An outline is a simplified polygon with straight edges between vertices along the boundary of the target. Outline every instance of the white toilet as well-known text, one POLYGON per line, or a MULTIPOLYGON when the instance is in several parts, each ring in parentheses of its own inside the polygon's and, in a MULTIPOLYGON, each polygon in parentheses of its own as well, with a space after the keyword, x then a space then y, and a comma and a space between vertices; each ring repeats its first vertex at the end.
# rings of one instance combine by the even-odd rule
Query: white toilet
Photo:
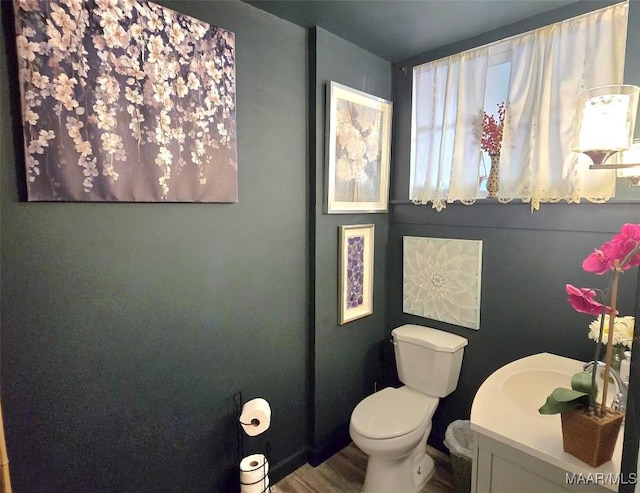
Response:
POLYGON ((457 388, 464 349, 468 342, 465 338, 443 331, 416 325, 404 325, 392 331, 395 356, 399 379, 405 386, 398 388, 386 388, 365 398, 355 407, 350 419, 350 435, 356 446, 369 456, 362 493, 416 493, 432 477, 435 467, 433 461, 426 453, 426 440, 431 430, 431 420, 440 398, 447 396, 457 388))

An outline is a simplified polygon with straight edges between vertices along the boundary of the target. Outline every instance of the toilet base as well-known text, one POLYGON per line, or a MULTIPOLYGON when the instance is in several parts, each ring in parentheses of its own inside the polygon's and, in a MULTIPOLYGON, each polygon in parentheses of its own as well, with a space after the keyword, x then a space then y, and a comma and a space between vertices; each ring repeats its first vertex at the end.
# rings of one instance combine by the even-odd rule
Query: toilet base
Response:
POLYGON ((361 493, 418 493, 427 481, 431 479, 435 471, 435 465, 432 459, 426 454, 423 442, 410 454, 402 459, 381 458, 369 455, 365 479, 361 493))
POLYGON ((421 463, 417 466, 413 468, 413 474, 414 482, 417 486, 415 492, 418 492, 424 485, 427 482, 432 478, 435 472, 435 464, 433 460, 430 456, 425 453, 425 455, 421 463))

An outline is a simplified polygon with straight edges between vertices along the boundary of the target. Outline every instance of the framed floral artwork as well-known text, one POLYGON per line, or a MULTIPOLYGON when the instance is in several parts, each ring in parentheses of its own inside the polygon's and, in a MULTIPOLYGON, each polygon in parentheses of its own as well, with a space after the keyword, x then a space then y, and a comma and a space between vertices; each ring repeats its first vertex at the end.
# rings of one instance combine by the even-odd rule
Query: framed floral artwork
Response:
POLYGON ((220 202, 238 202, 235 92, 235 34, 150 2, 141 0, 48 0, 14 0, 28 199, 34 201, 220 202))
POLYGON ((373 313, 374 241, 374 224, 366 224, 362 225, 344 225, 339 227, 339 325, 364 317, 373 313))
POLYGON ((482 257, 482 240, 449 239, 405 236, 403 240, 403 312, 478 330, 480 326, 481 277, 482 257))
POLYGON ((327 86, 326 173, 325 213, 352 213, 387 212, 388 203, 392 103, 388 101, 331 81, 327 86))

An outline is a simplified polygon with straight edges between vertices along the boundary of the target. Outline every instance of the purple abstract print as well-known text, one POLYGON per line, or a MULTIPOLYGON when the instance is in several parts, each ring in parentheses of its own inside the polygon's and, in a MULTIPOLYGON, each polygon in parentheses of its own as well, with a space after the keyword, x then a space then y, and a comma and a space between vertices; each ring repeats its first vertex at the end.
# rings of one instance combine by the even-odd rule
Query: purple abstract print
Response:
POLYGON ((356 308, 362 305, 364 300, 363 298, 364 290, 363 282, 364 276, 364 254, 365 240, 364 236, 356 236, 348 238, 347 261, 347 308, 356 308))

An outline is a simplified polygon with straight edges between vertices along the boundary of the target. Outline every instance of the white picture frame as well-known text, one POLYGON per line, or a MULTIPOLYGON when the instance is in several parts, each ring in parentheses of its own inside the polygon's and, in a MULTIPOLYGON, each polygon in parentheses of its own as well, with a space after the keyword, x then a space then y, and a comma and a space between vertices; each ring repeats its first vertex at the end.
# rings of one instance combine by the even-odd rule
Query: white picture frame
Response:
POLYGON ((373 314, 374 252, 375 230, 374 224, 362 224, 360 225, 345 225, 339 226, 339 325, 373 314))
POLYGON ((391 147, 391 134, 392 102, 343 85, 331 80, 327 85, 326 155, 325 178, 326 188, 324 209, 326 213, 374 213, 387 212, 388 208, 390 155, 391 147))

